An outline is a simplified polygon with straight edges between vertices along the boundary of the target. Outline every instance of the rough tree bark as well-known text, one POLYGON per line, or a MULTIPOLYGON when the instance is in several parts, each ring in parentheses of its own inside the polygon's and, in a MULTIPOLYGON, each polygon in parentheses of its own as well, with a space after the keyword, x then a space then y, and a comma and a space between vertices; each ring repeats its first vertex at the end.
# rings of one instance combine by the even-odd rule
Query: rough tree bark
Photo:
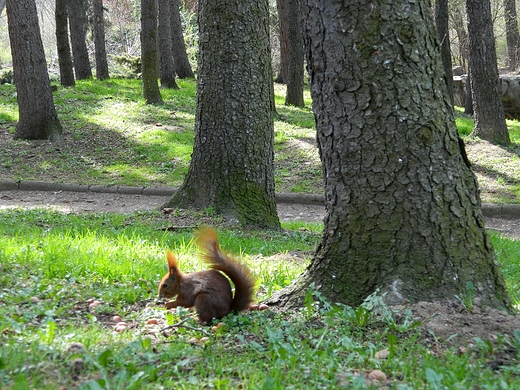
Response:
POLYGON ((157 27, 157 0, 141 0, 141 34, 140 32, 141 46, 142 78, 143 84, 143 94, 147 104, 164 103, 160 94, 158 82, 157 27))
POLYGON ((469 46, 469 66, 471 70, 469 79, 471 84, 475 125, 471 135, 501 145, 510 145, 510 140, 505 118, 500 88, 490 4, 490 0, 467 0, 466 4, 468 24, 469 46))
POLYGON ((86 0, 67 0, 70 35, 75 75, 77 80, 89 79, 92 78, 92 73, 86 41, 87 18, 86 13, 86 0))
POLYGON ((287 0, 276 0, 277 9, 279 22, 279 33, 280 55, 280 67, 279 72, 275 80, 275 82, 283 84, 287 84, 287 79, 289 63, 289 41, 288 39, 289 23, 287 19, 287 0))
POLYGON ((72 58, 70 50, 68 30, 67 0, 56 0, 55 5, 56 36, 58 60, 60 73, 60 82, 62 86, 67 87, 75 86, 75 82, 72 58))
POLYGON ((473 103, 471 85, 471 68, 468 66, 466 82, 466 97, 465 101, 464 112, 469 115, 473 115, 474 114, 473 107, 473 103))
POLYGON ((449 27, 449 9, 448 0, 435 0, 435 20, 437 35, 440 46, 441 57, 445 75, 446 82, 448 87, 447 90, 452 105, 454 101, 453 90, 453 75, 450 44, 449 27))
POLYGON ((109 78, 109 74, 106 50, 105 39, 104 16, 104 11, 103 0, 92 0, 93 4, 93 23, 94 37, 95 51, 96 73, 96 78, 99 80, 104 80, 109 78))
POLYGON ((182 26, 178 0, 170 0, 171 9, 170 20, 171 28, 172 50, 176 74, 180 79, 191 78, 195 77, 188 58, 182 30, 182 26))
POLYGON ((506 37, 508 53, 509 64, 509 68, 512 72, 517 69, 519 65, 520 55, 520 36, 518 28, 517 14, 516 7, 516 0, 504 0, 504 12, 506 28, 506 37))
POLYGON ((171 19, 171 0, 158 0, 158 24, 159 46, 160 68, 160 73, 161 87, 166 88, 178 88, 178 87, 175 81, 175 69, 174 60, 172 52, 171 27, 170 23, 171 19))
POLYGON ((475 175, 465 163, 458 139, 451 104, 447 96, 443 70, 439 55, 429 0, 376 2, 369 0, 302 0, 309 77, 317 128, 317 138, 324 170, 326 213, 323 235, 312 263, 295 284, 272 298, 270 302, 292 307, 300 306, 311 284, 329 301, 357 305, 378 289, 387 304, 450 300, 466 290, 467 281, 474 283, 476 296, 485 305, 507 308, 509 303, 502 276, 495 262, 493 247, 485 231, 475 175))
POLYGON ((285 105, 291 105, 300 107, 304 106, 303 90, 304 82, 304 48, 299 8, 299 0, 286 0, 286 17, 288 24, 288 43, 289 47, 288 56, 288 66, 286 78, 287 87, 285 101, 285 105))
POLYGON ((199 47, 194 150, 188 173, 182 186, 165 206, 202 209, 210 207, 230 220, 245 225, 279 229, 280 225, 276 209, 274 187, 274 148, 273 95, 269 40, 268 0, 204 0, 199 2, 199 47))
POLYGON ((19 119, 15 131, 15 138, 28 139, 48 139, 54 141, 59 140, 62 129, 55 108, 48 75, 46 61, 38 21, 36 5, 34 0, 7 0, 6 7, 14 75, 15 75, 19 115, 19 119))

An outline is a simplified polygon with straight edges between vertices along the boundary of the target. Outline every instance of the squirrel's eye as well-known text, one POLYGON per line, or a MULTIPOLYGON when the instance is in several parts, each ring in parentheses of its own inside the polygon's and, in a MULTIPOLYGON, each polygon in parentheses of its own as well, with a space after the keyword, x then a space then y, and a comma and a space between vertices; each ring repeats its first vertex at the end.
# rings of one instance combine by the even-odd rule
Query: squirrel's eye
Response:
POLYGON ((162 288, 167 288, 168 286, 168 284, 167 283, 163 283, 162 288))

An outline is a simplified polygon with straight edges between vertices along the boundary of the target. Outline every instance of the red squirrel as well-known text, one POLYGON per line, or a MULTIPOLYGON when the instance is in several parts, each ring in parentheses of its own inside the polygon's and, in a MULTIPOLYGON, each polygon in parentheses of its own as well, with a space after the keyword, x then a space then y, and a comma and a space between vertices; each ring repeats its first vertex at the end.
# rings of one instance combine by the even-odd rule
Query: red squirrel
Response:
POLYGON ((178 307, 194 307, 197 311, 200 322, 209 323, 213 319, 219 319, 234 311, 242 311, 249 308, 253 298, 255 279, 249 267, 231 258, 221 251, 216 231, 209 227, 203 227, 195 232, 196 242, 204 252, 203 259, 211 269, 203 271, 186 274, 179 270, 177 258, 170 250, 166 253, 168 265, 168 272, 162 279, 159 286, 159 298, 172 298, 176 296, 176 300, 166 303, 166 309, 178 307), (230 282, 221 272, 227 275, 235 285, 235 293, 233 298, 230 282))

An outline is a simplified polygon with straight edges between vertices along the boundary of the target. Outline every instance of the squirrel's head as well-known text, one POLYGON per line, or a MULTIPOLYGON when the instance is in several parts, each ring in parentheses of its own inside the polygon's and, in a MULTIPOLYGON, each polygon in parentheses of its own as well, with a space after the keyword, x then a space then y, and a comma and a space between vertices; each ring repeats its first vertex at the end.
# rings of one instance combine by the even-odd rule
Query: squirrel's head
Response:
POLYGON ((162 279, 159 285, 159 298, 171 298, 177 295, 179 291, 179 286, 182 275, 178 267, 178 262, 174 254, 168 251, 166 255, 167 255, 168 267, 168 272, 162 279))

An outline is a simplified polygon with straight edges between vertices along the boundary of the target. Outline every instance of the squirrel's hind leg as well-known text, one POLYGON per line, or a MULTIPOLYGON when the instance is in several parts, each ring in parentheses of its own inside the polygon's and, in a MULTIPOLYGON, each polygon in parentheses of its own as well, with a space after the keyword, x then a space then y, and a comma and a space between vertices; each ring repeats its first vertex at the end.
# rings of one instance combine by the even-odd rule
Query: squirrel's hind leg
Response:
POLYGON ((220 319, 226 315, 230 313, 230 304, 226 305, 218 299, 215 299, 215 297, 207 293, 201 293, 195 298, 194 305, 197 310, 198 317, 201 323, 208 324, 214 319, 220 319))

